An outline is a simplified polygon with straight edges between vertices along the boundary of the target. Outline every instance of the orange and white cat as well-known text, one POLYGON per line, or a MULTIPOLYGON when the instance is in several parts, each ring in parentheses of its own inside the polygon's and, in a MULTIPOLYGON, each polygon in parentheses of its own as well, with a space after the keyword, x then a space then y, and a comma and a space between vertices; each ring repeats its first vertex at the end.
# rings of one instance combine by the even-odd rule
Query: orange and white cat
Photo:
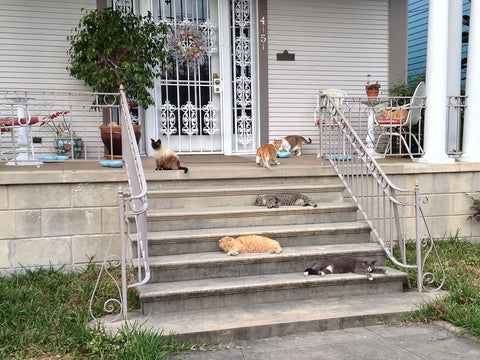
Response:
POLYGON ((155 170, 184 170, 184 174, 188 172, 188 168, 180 165, 180 161, 176 153, 172 150, 162 145, 162 143, 160 139, 157 140, 151 139, 151 145, 153 149, 154 156, 156 164, 155 170))
POLYGON ((272 143, 268 143, 261 146, 257 148, 256 157, 256 165, 262 165, 262 161, 264 167, 271 169, 270 162, 277 165, 281 164, 277 160, 277 152, 281 145, 281 140, 276 140, 272 143))
POLYGON ((399 109, 392 111, 384 109, 379 110, 379 119, 385 119, 389 121, 392 120, 394 123, 399 121, 403 124, 406 120, 408 115, 408 110, 406 109, 399 109))
POLYGON ((270 238, 258 235, 247 235, 243 236, 240 236, 236 238, 228 237, 224 237, 219 240, 219 247, 228 255, 236 255, 244 253, 281 253, 283 250, 280 245, 277 241, 270 238))

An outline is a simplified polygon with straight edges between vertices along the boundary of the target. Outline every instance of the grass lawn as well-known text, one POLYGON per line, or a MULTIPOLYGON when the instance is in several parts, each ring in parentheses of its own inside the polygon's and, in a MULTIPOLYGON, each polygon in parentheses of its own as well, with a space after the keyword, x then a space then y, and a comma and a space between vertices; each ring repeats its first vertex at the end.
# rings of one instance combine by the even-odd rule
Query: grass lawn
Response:
MULTIPOLYGON (((448 296, 433 302, 425 304, 416 311, 412 312, 405 320, 421 322, 429 322, 435 320, 445 320, 461 328, 468 333, 480 338, 480 244, 473 244, 456 236, 452 236, 443 240, 436 240, 436 246, 445 270, 445 282, 443 289, 449 292, 448 296)), ((439 266, 434 260, 434 256, 430 255, 425 267, 424 271, 431 271, 435 274, 439 274, 439 266)), ((410 263, 414 263, 415 251, 415 244, 410 242, 407 246, 407 257, 410 263)), ((410 271, 410 279, 412 284, 416 284, 416 271, 410 271)), ((439 287, 441 279, 437 277, 431 287, 439 287)))
MULTIPOLYGON (((107 335, 101 328, 93 329, 86 326, 91 319, 89 314, 88 305, 98 274, 98 267, 91 265, 82 273, 66 273, 60 270, 47 269, 28 271, 23 275, 17 275, 0 279, 0 359, 39 359, 43 360, 58 359, 72 360, 77 359, 164 359, 170 353, 191 347, 191 344, 176 343, 173 336, 164 336, 160 333, 135 329, 120 332, 115 336, 107 335)), ((99 286, 100 292, 97 297, 105 300, 115 296, 116 288, 106 275, 99 286)), ((129 292, 129 307, 138 307, 138 298, 134 292, 129 292)), ((102 314, 104 301, 99 301, 92 310, 94 314, 102 314)))
MULTIPOLYGON (((87 323, 91 320, 88 309, 88 303, 98 275, 98 269, 92 265, 80 273, 65 273, 60 270, 48 269, 29 271, 22 275, 16 275, 6 278, 0 278, 0 359, 36 359, 40 360, 61 359, 67 360, 82 359, 165 359, 168 354, 191 348, 197 345, 176 342, 174 336, 161 334, 157 332, 134 329, 119 332, 116 336, 107 335, 101 328, 93 329, 87 327, 87 323)), ((442 319, 461 327, 474 336, 480 337, 480 244, 474 245, 455 236, 436 243, 446 271, 446 281, 443 288, 451 293, 448 297, 425 305, 410 315, 407 320, 425 322, 442 319)), ((107 299, 116 293, 116 287, 105 277, 99 287, 102 293, 97 296, 102 299, 107 299)), ((138 298, 133 290, 129 295, 129 307, 138 307, 138 298)), ((104 303, 99 301, 93 310, 94 314, 102 314, 104 303)), ((409 244, 408 255, 413 256, 413 244, 409 244)), ((416 274, 412 271, 410 276, 414 285, 416 280, 416 274)), ((431 263, 432 269, 437 265, 432 262, 426 266, 428 271, 431 263)))

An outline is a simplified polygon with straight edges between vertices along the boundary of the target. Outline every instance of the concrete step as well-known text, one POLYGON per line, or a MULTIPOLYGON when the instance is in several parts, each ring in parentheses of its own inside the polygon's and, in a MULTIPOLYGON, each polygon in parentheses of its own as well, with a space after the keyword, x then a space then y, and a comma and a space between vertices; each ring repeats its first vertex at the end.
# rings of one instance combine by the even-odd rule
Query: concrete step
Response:
MULTIPOLYGON (((369 242, 370 230, 366 222, 343 222, 332 224, 325 223, 321 224, 278 225, 252 226, 229 228, 201 229, 155 232, 148 233, 149 249, 149 255, 153 256, 218 251, 218 240, 225 236, 237 237, 242 235, 255 234, 269 237, 279 241, 282 247, 317 245, 327 245, 347 243, 362 243, 369 242)), ((132 239, 133 249, 136 254, 136 233, 132 239)))
POLYGON ((194 208, 150 210, 147 212, 148 222, 148 232, 172 230, 207 229, 221 227, 238 227, 267 225, 292 225, 297 224, 320 223, 350 222, 356 220, 356 206, 351 203, 345 202, 330 202, 332 203, 320 204, 315 208, 310 206, 303 207, 293 206, 287 206, 269 209, 265 207, 253 206, 209 207, 202 207, 194 208))
POLYGON ((367 295, 400 292, 407 277, 405 273, 389 268, 383 267, 387 274, 374 274, 371 281, 364 275, 350 273, 346 274, 333 274, 326 276, 303 276, 303 268, 295 273, 286 273, 278 272, 262 275, 240 276, 200 280, 171 282, 167 283, 149 284, 138 287, 138 291, 142 305, 143 314, 164 313, 252 305, 257 304, 274 303, 280 301, 293 301, 345 296, 367 295))
MULTIPOLYGON (((128 321, 130 325, 141 325, 142 329, 151 329, 162 331, 166 334, 175 333, 177 341, 204 342, 225 342, 281 336, 311 332, 373 325, 379 322, 389 322, 395 319, 399 319, 425 302, 431 301, 438 297, 445 296, 446 292, 431 293, 423 292, 407 291, 403 292, 376 294, 368 294, 359 296, 337 297, 270 303, 235 307, 194 310, 164 314, 144 315, 139 311, 129 313, 128 321)), ((107 330, 114 331, 126 325, 124 320, 106 324, 107 330)))
POLYGON ((285 273, 289 272, 303 274, 304 270, 320 259, 347 256, 359 258, 373 258, 377 260, 377 265, 381 266, 385 264, 385 254, 380 245, 373 243, 362 243, 358 244, 346 244, 315 246, 303 246, 285 247, 281 254, 256 253, 240 254, 236 256, 228 256, 219 249, 215 252, 211 252, 160 256, 154 256, 149 258, 151 277, 150 283, 190 280, 198 280, 238 276, 261 275, 276 273, 285 273))
POLYGON ((205 206, 208 207, 229 206, 240 205, 238 206, 254 205, 255 200, 257 195, 264 194, 285 193, 287 192, 300 193, 319 203, 339 201, 343 199, 344 186, 340 184, 331 185, 307 184, 303 182, 296 182, 277 184, 261 184, 245 185, 241 186, 224 183, 223 186, 210 186, 179 188, 148 191, 148 195, 149 208, 153 209, 168 208, 179 208, 205 206))

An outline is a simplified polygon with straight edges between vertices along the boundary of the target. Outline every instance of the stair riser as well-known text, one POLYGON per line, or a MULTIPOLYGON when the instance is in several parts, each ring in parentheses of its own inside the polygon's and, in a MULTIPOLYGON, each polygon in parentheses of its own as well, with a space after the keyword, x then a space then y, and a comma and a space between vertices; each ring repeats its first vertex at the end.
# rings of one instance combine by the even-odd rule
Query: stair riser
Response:
POLYGON ((155 313, 165 313, 225 307, 243 306, 278 302, 279 300, 284 301, 289 301, 338 297, 392 293, 402 291, 403 286, 401 280, 389 281, 385 282, 381 281, 369 281, 366 279, 356 283, 342 284, 330 284, 330 286, 318 286, 319 283, 309 283, 305 282, 302 286, 291 288, 268 288, 252 289, 249 292, 244 290, 239 293, 224 293, 202 294, 205 296, 200 296, 180 298, 175 298, 155 299, 155 301, 142 301, 142 310, 144 314, 155 313))
POLYGON ((176 334, 175 338, 177 342, 203 343, 207 342, 212 343, 231 343, 246 340, 276 337, 281 337, 289 335, 296 334, 300 337, 304 333, 313 333, 328 330, 334 330, 350 328, 372 326, 382 323, 390 323, 403 318, 408 315, 409 311, 401 311, 384 314, 373 314, 345 317, 340 314, 336 317, 329 319, 289 322, 270 324, 261 324, 230 329, 228 330, 215 330, 176 334))
POLYGON ((201 229, 208 229, 220 227, 238 227, 268 225, 308 224, 319 223, 333 223, 341 221, 355 221, 356 217, 355 212, 334 212, 324 213, 318 212, 306 213, 302 212, 290 213, 280 213, 273 210, 269 213, 258 214, 246 213, 239 213, 232 215, 234 217, 228 217, 229 214, 220 215, 216 214, 211 216, 189 218, 180 216, 175 219, 169 217, 164 219, 148 218, 148 231, 182 230, 201 229))
POLYGON ((287 184, 287 186, 299 184, 308 185, 326 185, 341 184, 341 183, 337 176, 321 176, 317 177, 313 176, 309 176, 300 172, 294 176, 277 176, 267 173, 268 177, 253 176, 249 178, 243 177, 248 170, 247 168, 243 173, 239 173, 235 178, 233 172, 230 177, 222 179, 223 178, 215 179, 212 175, 212 179, 203 179, 183 180, 179 179, 158 181, 152 180, 148 182, 148 187, 149 191, 168 189, 173 189, 174 191, 180 187, 195 188, 206 188, 214 186, 221 186, 227 188, 230 186, 257 186, 260 184, 267 184, 276 185, 287 184))
MULTIPOLYGON (((296 273, 303 275, 304 270, 322 258, 315 256, 293 257, 282 257, 276 254, 272 254, 268 259, 263 258, 262 260, 249 259, 243 263, 239 257, 225 255, 225 261, 217 263, 197 264, 185 266, 169 266, 167 265, 159 267, 153 266, 150 268, 151 272, 151 279, 149 283, 208 279, 260 275, 265 275, 277 273, 296 273)), ((358 258, 372 258, 377 260, 377 266, 385 266, 385 258, 383 254, 367 254, 355 255, 358 258)), ((345 254, 339 254, 335 256, 345 256, 345 254)))
MULTIPOLYGON (((257 194, 262 194, 265 192, 257 192, 259 193, 231 195, 229 193, 207 196, 190 196, 184 197, 180 195, 176 196, 172 193, 168 197, 148 196, 149 208, 154 209, 199 207, 204 206, 208 207, 227 206, 241 206, 254 205, 257 194)), ((301 192, 317 203, 325 203, 339 201, 343 198, 342 192, 331 192, 313 193, 301 192)))
MULTIPOLYGON (((324 245, 329 245, 347 243, 364 243, 369 241, 370 235, 368 230, 363 230, 358 232, 352 233, 324 234, 318 233, 301 235, 295 234, 288 236, 277 234, 258 234, 270 237, 278 241, 282 247, 295 246, 324 245)), ((192 253, 210 252, 219 250, 218 241, 221 237, 210 238, 170 241, 163 243, 160 241, 149 241, 149 255, 153 256, 170 255, 192 253)), ((133 250, 136 254, 136 241, 133 250)))

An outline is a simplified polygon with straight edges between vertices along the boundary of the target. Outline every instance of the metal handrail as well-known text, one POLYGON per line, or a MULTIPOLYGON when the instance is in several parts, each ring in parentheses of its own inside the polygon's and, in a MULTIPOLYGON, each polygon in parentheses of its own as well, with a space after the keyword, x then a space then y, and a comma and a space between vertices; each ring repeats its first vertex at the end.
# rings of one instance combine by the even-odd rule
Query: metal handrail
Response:
POLYGON ((123 201, 118 202, 120 209, 122 265, 122 310, 125 320, 127 317, 127 289, 148 283, 150 276, 150 270, 148 259, 147 210, 148 206, 147 195, 147 185, 134 131, 130 115, 127 98, 123 86, 120 86, 120 119, 122 130, 122 159, 127 172, 129 187, 129 196, 125 196, 123 192, 119 192, 119 196, 123 201), (137 258, 138 262, 137 266, 138 280, 136 283, 127 285, 126 268, 126 246, 124 226, 124 222, 126 218, 132 216, 135 220, 137 239, 137 258), (123 212, 125 205, 126 213, 123 212))
POLYGON ((413 190, 402 189, 394 185, 378 164, 373 155, 353 128, 340 108, 340 102, 326 93, 320 92, 317 101, 317 107, 314 113, 314 119, 319 129, 320 141, 319 157, 330 162, 354 202, 370 227, 372 235, 382 247, 390 260, 407 271, 411 269, 417 269, 417 291, 439 291, 445 282, 445 273, 422 210, 418 182, 413 190), (434 289, 430 289, 423 285, 425 281, 431 284, 435 281, 436 277, 432 272, 425 272, 426 259, 433 251, 441 270, 442 280, 440 286, 434 289), (416 259, 415 264, 408 264, 406 257, 406 226, 414 221, 416 249, 416 259), (393 250, 398 241, 401 260, 394 257, 393 250), (430 246, 422 259, 422 247, 430 246), (425 229, 426 235, 421 237, 421 226, 425 229))

